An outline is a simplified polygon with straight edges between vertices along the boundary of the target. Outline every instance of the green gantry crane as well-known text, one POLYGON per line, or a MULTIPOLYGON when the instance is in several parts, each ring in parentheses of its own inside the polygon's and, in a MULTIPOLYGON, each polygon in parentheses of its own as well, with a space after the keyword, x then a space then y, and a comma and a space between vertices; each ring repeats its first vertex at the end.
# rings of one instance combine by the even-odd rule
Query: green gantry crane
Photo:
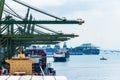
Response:
POLYGON ((3 47, 7 49, 8 50, 6 50, 9 55, 9 58, 15 54, 9 54, 11 53, 15 53, 15 50, 20 46, 25 46, 23 47, 30 46, 32 44, 56 44, 61 42, 64 41, 68 40, 75 37, 78 37, 78 35, 71 34, 67 34, 61 33, 45 27, 40 25, 43 24, 80 24, 80 25, 85 22, 83 20, 77 21, 79 20, 69 20, 60 18, 53 15, 45 12, 37 8, 33 7, 32 6, 25 3, 19 0, 12 0, 28 8, 27 12, 25 17, 23 17, 18 14, 11 8, 5 3, 5 0, 0 0, 0 47, 3 47), (33 16, 29 14, 30 10, 30 9, 34 10, 38 12, 51 17, 55 19, 56 20, 37 20, 33 19, 33 16), (3 10, 8 15, 3 18, 2 17, 3 10), (47 33, 39 30, 42 29, 43 29, 48 31, 52 33, 47 33), (4 8, 5 5, 9 10, 5 9, 4 8))

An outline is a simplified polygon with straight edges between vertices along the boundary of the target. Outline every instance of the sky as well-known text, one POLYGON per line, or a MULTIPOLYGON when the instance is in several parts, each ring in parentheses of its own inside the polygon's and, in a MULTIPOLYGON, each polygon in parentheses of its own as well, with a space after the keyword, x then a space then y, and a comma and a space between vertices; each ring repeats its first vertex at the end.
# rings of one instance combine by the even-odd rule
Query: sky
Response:
MULTIPOLYGON (((73 33, 77 35, 79 35, 79 37, 75 38, 73 38, 70 40, 66 42, 69 48, 70 47, 75 47, 80 45, 84 43, 91 43, 96 46, 100 47, 102 49, 120 49, 120 35, 119 37, 120 31, 120 0, 21 0, 44 11, 59 17, 62 18, 62 17, 66 17, 67 20, 74 20, 81 19, 85 20, 85 23, 81 25, 74 24, 70 25, 43 25, 45 26, 56 31, 61 31, 64 33, 73 33)), ((23 16, 25 16, 26 12, 27 11, 25 7, 11 0, 6 0, 6 3, 13 9, 18 13, 23 16)), ((39 13, 32 11, 31 12, 35 18, 39 19, 52 19, 50 18, 45 16, 39 13), (37 17, 36 15, 37 13, 37 17), (39 18, 38 17, 39 14, 39 18)), ((60 44, 63 45, 63 43, 60 44)))

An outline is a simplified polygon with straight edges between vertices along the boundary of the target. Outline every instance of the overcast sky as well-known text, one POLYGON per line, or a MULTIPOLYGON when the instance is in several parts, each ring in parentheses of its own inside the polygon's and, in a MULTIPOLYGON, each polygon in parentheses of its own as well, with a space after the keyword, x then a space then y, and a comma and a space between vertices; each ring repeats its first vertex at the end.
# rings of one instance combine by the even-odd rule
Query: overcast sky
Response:
MULTIPOLYGON (((79 37, 78 38, 74 38, 68 41, 67 42, 68 47, 73 47, 81 45, 83 43, 91 43, 94 45, 98 46, 103 49, 120 49, 120 35, 119 37, 120 31, 120 0, 21 0, 23 1, 34 6, 47 12, 55 15, 59 17, 66 17, 69 21, 69 19, 78 20, 76 19, 81 19, 85 20, 85 23, 82 25, 45 25, 52 29, 57 31, 61 31, 65 33, 73 33, 79 35, 79 37)), ((10 0, 6 0, 6 3, 10 6, 21 15, 25 16, 26 8, 25 8, 17 3, 14 2, 10 0)), ((35 14, 34 16, 38 15, 40 13, 33 14, 35 14)), ((40 18, 43 16, 39 16, 40 18)))

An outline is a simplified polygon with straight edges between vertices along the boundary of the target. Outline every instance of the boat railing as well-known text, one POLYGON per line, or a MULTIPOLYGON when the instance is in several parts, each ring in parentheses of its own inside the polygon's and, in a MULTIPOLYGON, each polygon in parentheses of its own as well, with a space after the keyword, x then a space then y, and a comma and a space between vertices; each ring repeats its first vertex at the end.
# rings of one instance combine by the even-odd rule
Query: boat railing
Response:
POLYGON ((46 80, 44 78, 45 74, 41 66, 40 65, 40 70, 41 70, 43 77, 42 75, 43 80, 46 80))
MULTIPOLYGON (((42 79, 45 80, 45 76, 46 76, 41 66, 40 65, 40 69, 42 73, 42 79)), ((54 80, 56 80, 56 78, 53 74, 52 76, 54 77, 54 80)), ((48 67, 52 66, 50 65, 52 64, 48 63, 49 66, 46 67, 48 67)))

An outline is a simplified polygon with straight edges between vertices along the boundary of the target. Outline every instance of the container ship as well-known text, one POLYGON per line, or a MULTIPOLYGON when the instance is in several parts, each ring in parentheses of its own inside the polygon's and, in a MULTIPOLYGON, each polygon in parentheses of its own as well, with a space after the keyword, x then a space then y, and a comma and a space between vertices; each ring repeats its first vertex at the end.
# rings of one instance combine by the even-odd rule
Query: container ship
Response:
POLYGON ((58 51, 53 54, 54 62, 65 62, 69 59, 70 55, 68 50, 64 48, 63 49, 59 49, 58 51))
POLYGON ((1 70, 3 68, 0 68, 0 76, 0 80, 67 80, 67 78, 63 76, 55 76, 55 70, 53 68, 49 67, 49 64, 46 64, 46 60, 45 53, 42 49, 36 50, 38 51, 37 54, 35 49, 26 49, 25 53, 26 52, 28 53, 26 53, 27 55, 29 52, 29 56, 25 56, 25 54, 20 51, 18 55, 13 57, 12 58, 12 59, 5 60, 5 62, 9 64, 8 73, 8 74, 3 73, 8 69, 1 70), (39 58, 40 59, 35 59, 36 57, 37 55, 39 58))
POLYGON ((84 44, 83 44, 80 46, 74 48, 74 51, 81 54, 82 55, 99 55, 100 51, 100 49, 98 47, 94 46, 90 43, 86 43, 84 44))

